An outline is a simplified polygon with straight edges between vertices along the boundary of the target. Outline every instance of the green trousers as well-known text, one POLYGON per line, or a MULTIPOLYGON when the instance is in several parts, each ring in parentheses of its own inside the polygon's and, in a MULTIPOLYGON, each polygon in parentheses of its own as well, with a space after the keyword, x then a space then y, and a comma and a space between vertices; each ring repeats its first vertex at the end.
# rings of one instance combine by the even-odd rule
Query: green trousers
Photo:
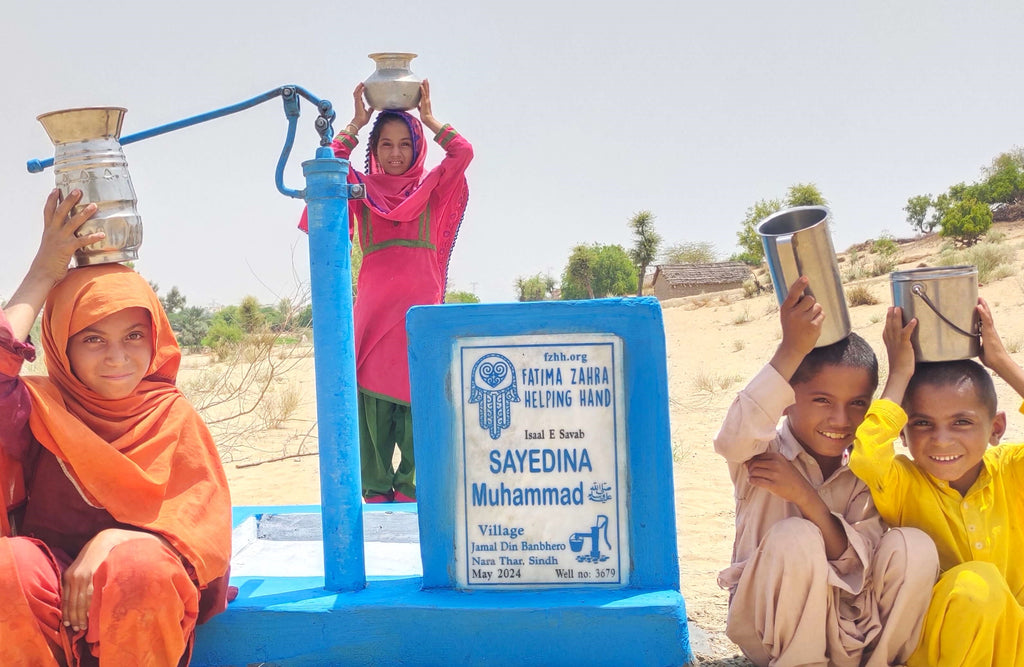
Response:
POLYGON ((412 498, 416 498, 412 419, 410 406, 398 403, 359 391, 358 398, 362 491, 363 498, 379 495, 390 495, 394 491, 398 491, 412 498), (396 444, 402 457, 396 471, 393 465, 394 449, 396 444))

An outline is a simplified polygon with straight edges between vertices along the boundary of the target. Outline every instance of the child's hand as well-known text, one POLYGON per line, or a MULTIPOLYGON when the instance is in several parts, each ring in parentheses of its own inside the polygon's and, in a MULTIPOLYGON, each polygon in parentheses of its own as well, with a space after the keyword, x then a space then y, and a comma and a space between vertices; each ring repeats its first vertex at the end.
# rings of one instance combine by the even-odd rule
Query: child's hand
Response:
POLYGON ((354 127, 355 131, 353 134, 357 133, 360 129, 369 123, 373 109, 364 103, 364 97, 365 85, 361 81, 356 87, 353 93, 354 101, 354 115, 352 121, 348 124, 354 127))
POLYGON ((889 368, 888 378, 881 397, 900 404, 907 385, 914 372, 915 362, 915 354, 910 340, 911 336, 917 325, 918 321, 915 317, 904 327, 902 320, 902 309, 898 307, 888 307, 886 321, 883 331, 883 340, 886 346, 889 368))
POLYGON ((750 458, 745 464, 748 474, 750 483, 754 486, 766 489, 775 496, 794 503, 799 507, 803 508, 812 496, 817 498, 817 493, 806 479, 799 472, 791 462, 778 452, 766 452, 750 458))
POLYGON ((93 575, 114 547, 131 540, 156 540, 173 550, 165 538, 146 531, 116 528, 110 528, 100 532, 88 541, 64 573, 61 605, 64 625, 77 632, 88 628, 88 613, 93 593, 93 575))
POLYGON ((442 124, 433 116, 430 95, 429 81, 425 78, 421 83, 420 89, 421 91, 421 96, 418 108, 420 119, 426 127, 435 134, 440 131, 442 124))
POLYGON ((803 359, 814 347, 819 338, 825 317, 822 307, 812 296, 803 293, 809 282, 805 276, 801 276, 791 286, 787 296, 780 306, 780 317, 783 334, 781 343, 771 361, 772 365, 788 382, 803 359))
POLYGON ((1024 397, 1024 370, 1015 362, 1006 349, 994 326, 994 321, 990 307, 984 299, 980 298, 977 308, 981 319, 981 326, 982 344, 980 358, 983 364, 994 371, 1016 391, 1020 396, 1024 397))
POLYGON ((776 496, 793 503, 800 511, 804 518, 814 523, 822 531, 827 557, 831 560, 837 559, 848 548, 848 541, 841 523, 833 515, 816 490, 810 483, 785 456, 778 452, 766 452, 751 458, 745 463, 751 485, 765 489, 776 496))
POLYGON ((982 341, 980 359, 984 365, 999 373, 999 368, 1003 368, 1011 358, 994 326, 994 320, 990 307, 984 299, 980 297, 976 309, 980 316, 982 341))
POLYGON ((34 274, 37 278, 50 282, 51 286, 60 281, 66 274, 72 257, 76 251, 105 238, 104 232, 97 232, 80 237, 74 234, 97 210, 96 204, 92 202, 76 215, 69 217, 73 208, 81 198, 82 194, 79 190, 72 191, 64 201, 59 202, 59 190, 55 189, 48 196, 44 209, 44 228, 39 248, 30 269, 30 274, 34 274))
POLYGON ((58 190, 54 189, 48 196, 44 209, 44 228, 39 248, 27 273, 18 288, 4 307, 4 312, 15 340, 22 341, 26 340, 50 290, 66 275, 71 258, 76 251, 105 238, 105 233, 98 232, 78 237, 74 234, 97 210, 96 204, 90 204, 77 214, 69 218, 72 209, 82 196, 80 191, 75 190, 61 203, 58 190))
POLYGON ((801 276, 792 285, 786 298, 780 307, 780 317, 783 333, 782 345, 787 346, 804 356, 812 350, 819 339, 825 316, 821 305, 817 303, 813 296, 804 293, 809 281, 807 277, 801 276))

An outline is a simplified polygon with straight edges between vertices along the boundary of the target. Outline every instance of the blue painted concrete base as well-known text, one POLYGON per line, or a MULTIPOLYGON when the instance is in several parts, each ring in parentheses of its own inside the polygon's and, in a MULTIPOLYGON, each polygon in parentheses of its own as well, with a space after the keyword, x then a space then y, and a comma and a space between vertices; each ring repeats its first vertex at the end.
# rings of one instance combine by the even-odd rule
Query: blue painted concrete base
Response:
MULTIPOLYGON (((563 665, 631 665, 678 666, 692 661, 685 603, 678 590, 628 589, 606 590, 590 588, 526 591, 465 591, 443 588, 423 590, 421 576, 369 577, 365 590, 335 594, 324 589, 324 577, 233 576, 231 582, 240 592, 226 611, 197 629, 193 666, 262 665, 266 667, 290 665, 563 665)), ((237 527, 249 517, 271 514, 297 514, 320 511, 316 505, 281 507, 235 507, 233 521, 237 527)), ((366 505, 363 513, 393 510, 414 512, 416 505, 366 505)))
POLYGON ((466 664, 507 665, 684 665, 691 660, 684 600, 678 591, 619 590, 615 591, 573 590, 522 592, 422 590, 419 576, 369 581, 366 590, 338 594, 325 591, 323 578, 275 578, 233 578, 241 592, 227 611, 198 629, 193 665, 244 665, 266 663, 273 665, 443 665, 466 664))

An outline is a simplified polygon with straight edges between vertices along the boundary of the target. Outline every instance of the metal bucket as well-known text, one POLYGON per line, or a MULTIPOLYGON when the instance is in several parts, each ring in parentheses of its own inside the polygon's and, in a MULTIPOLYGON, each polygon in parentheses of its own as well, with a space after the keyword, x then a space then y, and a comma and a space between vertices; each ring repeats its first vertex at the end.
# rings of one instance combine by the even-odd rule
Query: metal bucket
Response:
POLYGON ((903 325, 916 317, 918 322, 911 339, 917 362, 931 362, 967 359, 980 355, 980 317, 977 312, 978 296, 977 267, 973 266, 954 266, 938 268, 924 268, 893 272, 890 277, 894 306, 902 308, 903 325))
POLYGON ((850 334, 851 326, 835 253, 827 223, 831 217, 829 209, 823 206, 803 206, 783 210, 768 217, 758 225, 757 232, 762 238, 766 259, 774 288, 780 304, 785 300, 790 286, 801 276, 807 276, 809 283, 805 293, 809 293, 822 305, 825 319, 816 347, 821 347, 838 342, 850 334))
POLYGON ((63 109, 37 116, 55 147, 54 167, 56 184, 64 197, 76 188, 82 191, 82 197, 74 209, 75 214, 91 202, 98 206, 97 212, 76 232, 80 236, 102 231, 107 235, 103 240, 85 247, 74 255, 78 266, 136 260, 142 240, 142 222, 137 210, 137 201, 119 139, 125 109, 117 107, 63 109))

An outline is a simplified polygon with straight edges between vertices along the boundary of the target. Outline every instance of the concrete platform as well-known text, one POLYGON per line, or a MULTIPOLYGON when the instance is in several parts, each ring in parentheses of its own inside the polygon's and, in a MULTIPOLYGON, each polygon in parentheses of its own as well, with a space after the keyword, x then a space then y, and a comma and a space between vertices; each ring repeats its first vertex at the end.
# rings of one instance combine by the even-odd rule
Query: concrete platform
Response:
POLYGON ((509 665, 682 665, 692 660, 684 601, 677 590, 617 589, 570 589, 539 591, 466 591, 454 589, 425 589, 409 557, 414 548, 418 559, 418 532, 410 532, 410 516, 415 517, 415 505, 366 506, 365 512, 368 587, 358 592, 335 593, 324 590, 321 548, 317 537, 318 507, 236 508, 236 556, 233 560, 232 584, 239 587, 239 595, 226 612, 199 628, 192 665, 443 665, 466 664, 509 665))

